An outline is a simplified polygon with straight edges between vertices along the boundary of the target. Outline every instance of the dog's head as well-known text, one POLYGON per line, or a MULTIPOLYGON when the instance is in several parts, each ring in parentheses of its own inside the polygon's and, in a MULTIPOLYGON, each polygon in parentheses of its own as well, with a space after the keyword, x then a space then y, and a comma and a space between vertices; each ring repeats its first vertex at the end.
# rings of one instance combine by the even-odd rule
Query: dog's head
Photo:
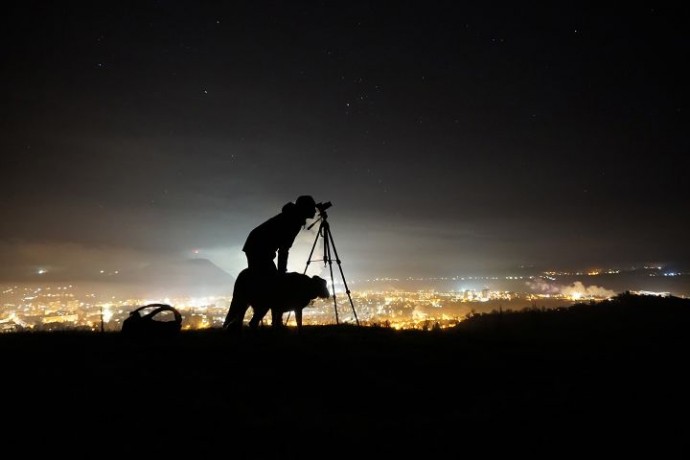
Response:
POLYGON ((330 293, 328 289, 327 282, 326 280, 318 276, 314 275, 311 280, 312 287, 313 289, 312 293, 314 298, 326 298, 330 297, 330 293))

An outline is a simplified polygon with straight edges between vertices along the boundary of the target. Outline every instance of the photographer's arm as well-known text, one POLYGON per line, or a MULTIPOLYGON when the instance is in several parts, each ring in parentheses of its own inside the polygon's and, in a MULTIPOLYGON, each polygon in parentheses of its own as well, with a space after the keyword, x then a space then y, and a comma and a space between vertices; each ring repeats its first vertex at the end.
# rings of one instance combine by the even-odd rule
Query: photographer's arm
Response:
POLYGON ((289 248, 281 248, 278 250, 277 267, 279 273, 287 273, 287 265, 289 253, 289 248))

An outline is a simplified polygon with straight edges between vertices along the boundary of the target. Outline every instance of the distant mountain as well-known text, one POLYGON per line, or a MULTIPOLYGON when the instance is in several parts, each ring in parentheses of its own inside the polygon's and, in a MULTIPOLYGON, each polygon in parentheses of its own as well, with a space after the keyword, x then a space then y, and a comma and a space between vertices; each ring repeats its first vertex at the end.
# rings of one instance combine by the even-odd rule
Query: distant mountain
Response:
POLYGON ((150 264, 140 268, 138 272, 133 273, 141 282, 164 283, 168 284, 172 282, 193 283, 202 282, 208 284, 224 284, 233 281, 234 278, 229 274, 207 259, 196 258, 198 259, 187 259, 171 261, 159 264, 150 264))
POLYGON ((169 296, 182 295, 200 296, 205 295, 231 295, 234 284, 235 278, 209 260, 199 258, 197 259, 189 259, 173 260, 162 263, 150 264, 125 274, 119 281, 136 287, 140 290, 150 294, 157 294, 169 296))
POLYGON ((18 278, 9 276, 4 281, 0 275, 0 283, 37 288, 49 288, 69 285, 75 292, 96 294, 100 300, 115 297, 177 297, 192 296, 196 297, 209 296, 231 296, 234 286, 235 278, 209 260, 198 258, 193 259, 165 259, 143 265, 126 267, 116 270, 97 270, 84 264, 59 267, 53 267, 40 274, 25 275, 18 278))

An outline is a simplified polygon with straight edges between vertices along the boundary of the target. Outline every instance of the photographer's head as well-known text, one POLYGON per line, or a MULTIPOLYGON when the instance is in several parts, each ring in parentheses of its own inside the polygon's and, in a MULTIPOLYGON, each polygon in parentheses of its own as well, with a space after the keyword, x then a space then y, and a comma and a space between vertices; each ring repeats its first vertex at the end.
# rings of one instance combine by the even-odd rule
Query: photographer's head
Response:
POLYGON ((316 203, 312 196, 307 195, 303 195, 298 197, 295 203, 301 215, 307 218, 314 218, 316 211, 316 203))

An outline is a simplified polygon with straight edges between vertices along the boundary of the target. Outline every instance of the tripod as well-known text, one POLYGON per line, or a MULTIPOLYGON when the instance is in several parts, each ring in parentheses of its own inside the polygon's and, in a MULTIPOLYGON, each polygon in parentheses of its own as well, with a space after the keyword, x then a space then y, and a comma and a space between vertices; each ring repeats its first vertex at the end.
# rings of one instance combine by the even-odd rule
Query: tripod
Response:
POLYGON ((348 297, 356 323, 359 327, 359 323, 350 292, 346 282, 342 268, 340 259, 337 252, 325 210, 326 207, 331 206, 329 201, 325 206, 319 207, 319 219, 310 225, 307 229, 311 229, 317 222, 320 222, 316 237, 311 249, 305 268, 304 273, 306 274, 308 267, 312 261, 312 257, 319 237, 323 237, 323 260, 325 266, 328 262, 330 272, 332 293, 336 322, 338 325, 339 321, 338 307, 336 299, 331 250, 335 257, 345 289, 345 291, 348 297))

